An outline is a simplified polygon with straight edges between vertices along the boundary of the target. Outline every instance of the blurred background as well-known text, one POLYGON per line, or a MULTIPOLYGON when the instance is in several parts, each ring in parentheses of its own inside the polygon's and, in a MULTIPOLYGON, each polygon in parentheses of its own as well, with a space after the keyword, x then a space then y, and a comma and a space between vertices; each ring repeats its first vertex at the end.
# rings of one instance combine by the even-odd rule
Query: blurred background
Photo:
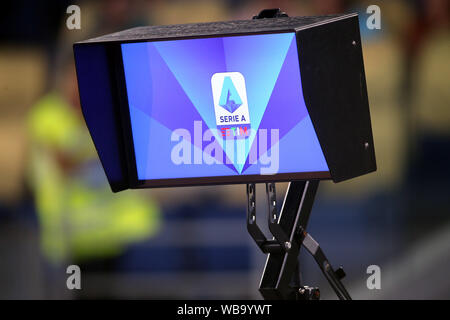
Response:
MULTIPOLYGON (((245 223, 246 207, 245 185, 127 191, 112 195, 80 113, 72 49, 73 42, 136 26, 249 19, 262 9, 278 7, 292 16, 359 12, 366 76, 378 168, 377 172, 343 183, 321 182, 308 229, 320 244, 334 266, 343 265, 348 276, 343 281, 354 299, 450 299, 450 160, 450 69, 449 4, 448 0, 382 1, 322 0, 273 1, 233 0, 172 0, 32 1, 18 0, 2 3, 0 14, 0 299, 23 299, 176 298, 261 299, 257 289, 266 258, 247 235, 245 223), (67 7, 76 3, 81 9, 81 30, 70 30, 66 27, 67 7), (68 290, 66 268, 72 264, 80 265, 82 290, 68 290), (378 265, 381 269, 381 290, 369 290, 366 285, 368 265, 378 265), (368 5, 377 4, 381 10, 381 29, 369 30, 366 25, 368 5)), ((302 276, 306 285, 321 287, 322 299, 335 299, 334 295, 311 257, 302 251, 302 276)), ((264 185, 258 187, 257 207, 263 224, 265 220, 264 185)), ((280 205, 287 184, 277 184, 280 205)))

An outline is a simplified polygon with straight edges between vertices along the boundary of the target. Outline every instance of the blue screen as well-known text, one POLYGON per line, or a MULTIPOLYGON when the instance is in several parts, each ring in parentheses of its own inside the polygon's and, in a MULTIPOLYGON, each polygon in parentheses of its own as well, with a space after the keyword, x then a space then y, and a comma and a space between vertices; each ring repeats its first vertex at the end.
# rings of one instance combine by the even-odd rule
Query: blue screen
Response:
POLYGON ((131 43, 121 44, 138 180, 251 175, 328 171, 328 167, 312 124, 303 97, 295 33, 235 36, 211 38, 131 43))

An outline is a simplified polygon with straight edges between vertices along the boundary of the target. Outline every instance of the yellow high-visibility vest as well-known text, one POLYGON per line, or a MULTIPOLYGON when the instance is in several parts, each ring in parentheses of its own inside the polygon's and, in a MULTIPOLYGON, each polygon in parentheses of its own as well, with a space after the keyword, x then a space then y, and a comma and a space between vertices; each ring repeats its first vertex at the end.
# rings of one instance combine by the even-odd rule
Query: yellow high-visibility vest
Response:
POLYGON ((56 92, 45 96, 33 107, 29 115, 28 122, 30 141, 29 183, 33 189, 41 232, 42 249, 48 258, 56 263, 69 259, 77 261, 93 258, 110 256, 120 254, 126 245, 153 235, 159 228, 159 210, 156 204, 141 192, 135 191, 125 191, 118 194, 112 194, 87 129, 84 125, 77 109, 68 105, 56 92))

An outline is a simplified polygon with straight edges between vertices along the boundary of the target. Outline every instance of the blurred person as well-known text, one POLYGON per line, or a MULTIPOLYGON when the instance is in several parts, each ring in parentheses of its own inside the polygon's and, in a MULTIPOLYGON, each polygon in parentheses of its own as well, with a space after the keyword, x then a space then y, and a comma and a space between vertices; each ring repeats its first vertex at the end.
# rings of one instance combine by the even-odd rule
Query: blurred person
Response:
MULTIPOLYGON (((32 108, 27 119, 30 147, 27 181, 32 190, 40 228, 41 247, 45 257, 55 266, 62 266, 74 263, 80 265, 82 271, 113 271, 128 246, 153 236, 158 232, 160 225, 160 212, 158 204, 150 198, 147 192, 127 191, 116 194, 112 193, 83 119, 80 107, 72 49, 63 43, 74 42, 72 37, 63 38, 53 70, 55 76, 49 92, 39 99, 32 108)), ((110 2, 116 6, 110 10, 113 14, 113 18, 103 17, 105 21, 122 23, 116 14, 121 1, 102 1, 102 9, 110 2)), ((90 29, 83 24, 83 38, 87 30, 103 30, 96 20, 94 26, 90 29)), ((88 6, 82 6, 82 14, 89 18, 88 6)), ((110 24, 104 28, 111 29, 115 27, 110 24)), ((121 28, 120 23, 116 28, 121 28)))
POLYGON ((139 194, 131 192, 113 194, 110 189, 86 127, 84 125, 79 105, 74 66, 71 62, 63 66, 60 86, 44 96, 36 103, 29 114, 28 125, 31 143, 31 150, 29 168, 29 181, 33 191, 40 223, 43 249, 46 256, 53 262, 71 261, 80 262, 94 258, 118 256, 126 244, 148 237, 156 232, 159 222, 157 205, 149 199, 145 199, 139 194))

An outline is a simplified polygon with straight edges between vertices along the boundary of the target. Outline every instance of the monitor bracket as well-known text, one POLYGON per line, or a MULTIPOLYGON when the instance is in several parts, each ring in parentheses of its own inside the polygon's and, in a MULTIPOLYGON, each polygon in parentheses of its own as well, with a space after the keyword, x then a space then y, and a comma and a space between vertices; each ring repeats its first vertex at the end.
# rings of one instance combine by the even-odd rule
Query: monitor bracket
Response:
POLYGON ((299 270, 299 252, 302 245, 314 258, 322 272, 340 300, 350 300, 351 298, 340 280, 346 275, 342 267, 334 270, 319 245, 306 231, 307 226, 316 192, 319 184, 319 180, 290 182, 280 213, 278 214, 277 207, 275 183, 266 183, 266 190, 268 206, 268 228, 274 238, 268 240, 259 227, 256 220, 256 209, 255 184, 247 184, 247 197, 248 201, 247 216, 247 228, 249 233, 262 252, 268 255, 260 284, 259 290, 265 299, 311 300, 321 298, 319 289, 302 285, 299 270))

